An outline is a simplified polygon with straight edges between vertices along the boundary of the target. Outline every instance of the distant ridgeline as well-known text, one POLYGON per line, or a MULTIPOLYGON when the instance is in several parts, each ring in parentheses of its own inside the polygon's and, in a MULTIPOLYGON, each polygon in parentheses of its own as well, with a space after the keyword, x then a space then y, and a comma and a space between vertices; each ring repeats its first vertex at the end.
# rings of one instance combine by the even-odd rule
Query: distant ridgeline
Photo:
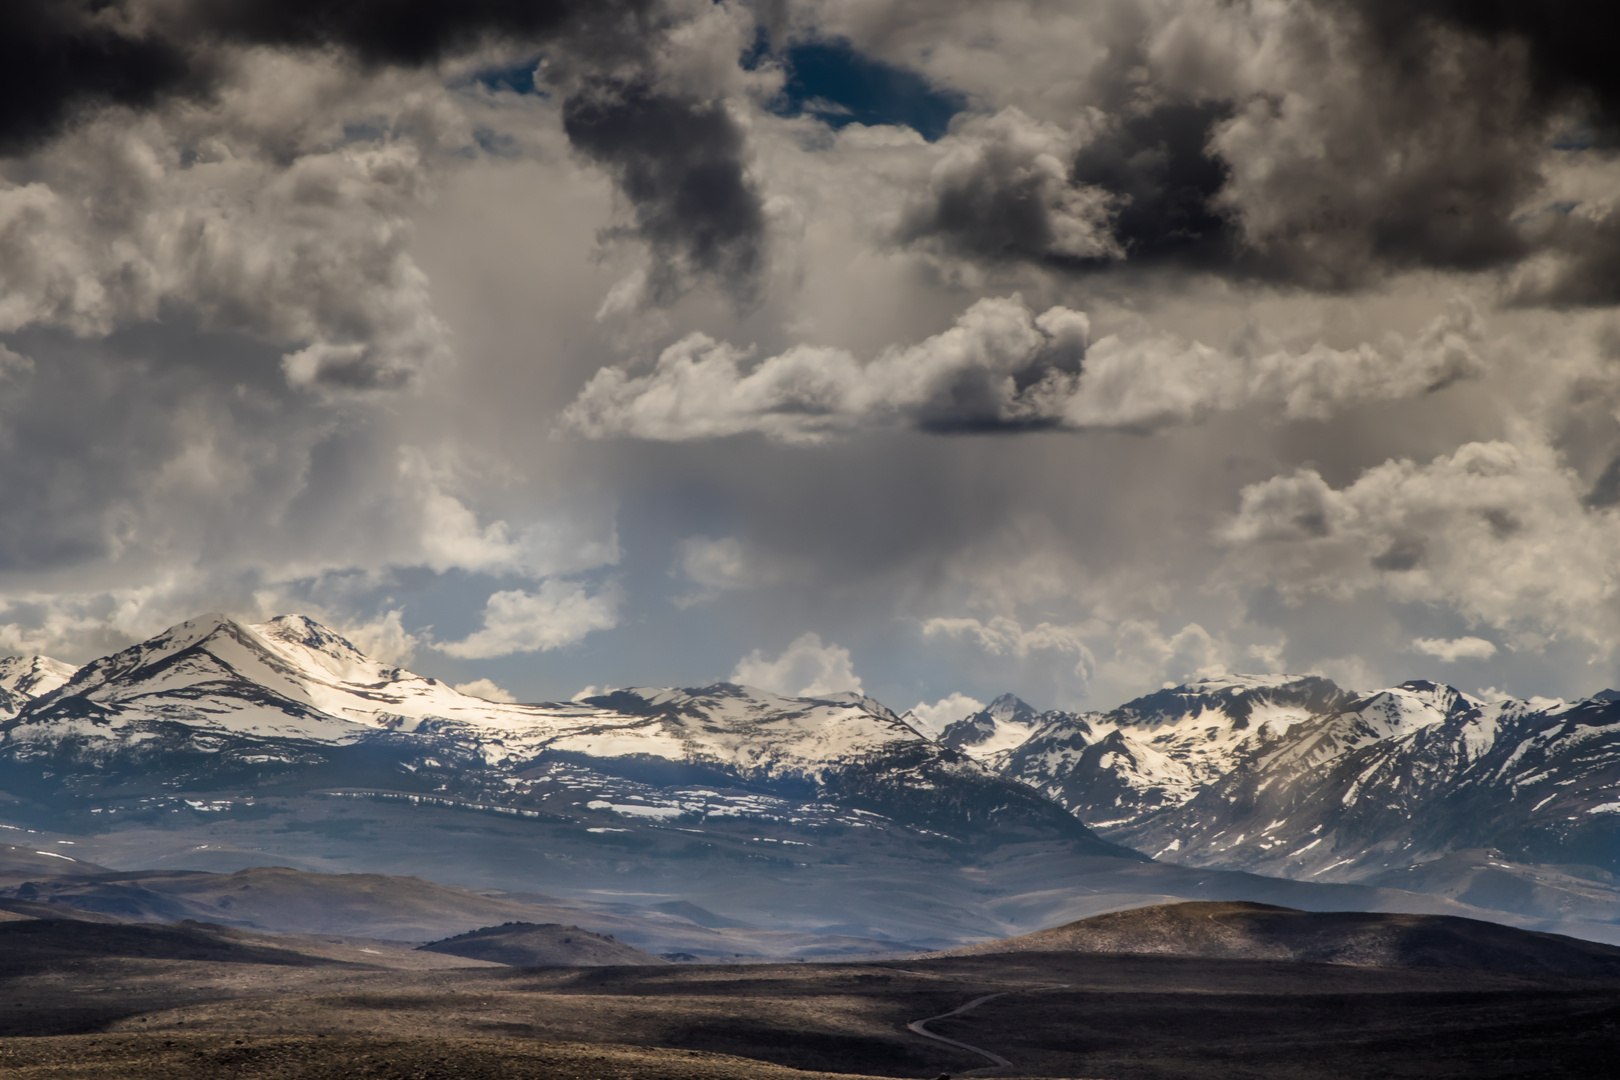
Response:
POLYGON ((1609 690, 1581 702, 1484 700, 1422 680, 1368 693, 1350 693, 1319 677, 1234 676, 1163 690, 1105 713, 1041 713, 1009 695, 943 731, 939 741, 1047 794, 1103 835, 1158 858, 1310 880, 1363 880, 1466 849, 1491 849, 1516 862, 1583 865, 1612 874, 1620 871, 1620 696, 1609 690))
MULTIPOLYGON (((872 876, 906 866, 912 883, 947 879, 964 890, 997 887, 1012 871, 993 869, 1007 851, 1041 851, 1053 880, 1027 888, 1078 888, 1085 867, 1159 863, 1236 870, 1313 883, 1355 883, 1451 896, 1464 903, 1532 913, 1550 907, 1602 922, 1620 921, 1612 875, 1620 870, 1620 704, 1610 692, 1581 702, 1483 700, 1428 682, 1357 694, 1318 677, 1236 676, 1164 690, 1103 713, 1039 712, 1010 695, 936 733, 856 693, 792 699, 729 683, 698 689, 628 689, 574 703, 496 704, 367 657, 342 637, 299 615, 250 626, 207 615, 78 669, 41 657, 0 660, 0 823, 102 836, 176 837, 159 855, 200 870, 283 861, 311 868, 402 869, 445 880, 623 887, 628 875, 675 896, 678 884, 725 874, 814 874, 825 889, 896 889, 872 876), (507 823, 473 827, 469 812, 507 823)), ((1170 891, 1142 877, 1138 892, 1170 891)))

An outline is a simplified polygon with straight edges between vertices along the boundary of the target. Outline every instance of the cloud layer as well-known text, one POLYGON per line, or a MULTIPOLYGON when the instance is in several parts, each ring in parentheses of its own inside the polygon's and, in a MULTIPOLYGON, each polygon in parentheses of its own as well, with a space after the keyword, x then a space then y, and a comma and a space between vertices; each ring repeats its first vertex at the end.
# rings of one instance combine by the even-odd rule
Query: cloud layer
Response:
POLYGON ((1577 694, 1619 679, 1620 251, 1615 76, 1594 6, 1307 0, 1295 3, 844 0, 351 4, 249 0, 21 1, 0 18, 0 643, 82 660, 201 610, 310 610, 387 656, 488 696, 564 698, 582 685, 702 684, 731 676, 787 693, 862 690, 934 718, 1011 689, 1042 705, 1107 705, 1174 680, 1239 670, 1321 670, 1356 686, 1437 673, 1519 693, 1577 694))
POLYGON ((1417 396, 1481 374, 1483 364, 1475 349, 1483 330, 1478 315, 1465 301, 1424 327, 1410 342, 1396 333, 1346 350, 1318 344, 1297 353, 1244 340, 1228 351, 1141 328, 1089 343, 1090 322, 1084 313, 1056 306, 1038 315, 1016 297, 980 300, 958 318, 954 327, 911 347, 890 348, 865 365, 843 350, 801 346, 750 365, 747 353, 696 333, 662 351, 651 373, 638 376, 616 366, 599 371, 563 415, 565 425, 591 438, 622 436, 671 441, 760 433, 789 443, 811 443, 864 428, 901 425, 936 433, 1063 428, 1122 428, 1143 430, 1196 421, 1214 412, 1258 407, 1287 419, 1323 419, 1351 405, 1417 396))

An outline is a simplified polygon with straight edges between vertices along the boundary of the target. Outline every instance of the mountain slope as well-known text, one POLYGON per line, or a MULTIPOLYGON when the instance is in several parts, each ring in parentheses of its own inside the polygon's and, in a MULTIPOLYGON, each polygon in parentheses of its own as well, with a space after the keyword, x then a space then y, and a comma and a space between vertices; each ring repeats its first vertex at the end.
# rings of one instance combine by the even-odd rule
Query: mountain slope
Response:
POLYGON ((70 665, 42 655, 0 657, 0 690, 4 690, 16 700, 23 703, 53 691, 71 679, 77 669, 70 665))
MULTIPOLYGON (((1160 691, 1105 714, 1039 713, 1009 695, 930 740, 878 702, 851 693, 792 699, 741 685, 626 689, 578 703, 492 703, 370 657, 309 619, 290 615, 252 626, 208 615, 86 666, 0 722, 0 823, 59 830, 95 846, 65 849, 111 867, 233 871, 263 865, 414 874, 494 888, 615 895, 632 883, 651 902, 691 900, 766 928, 851 939, 966 940, 1030 926, 1040 912, 1076 913, 1172 897, 1277 898, 1277 882, 1240 875, 1216 879, 1195 868, 1235 869, 1323 883, 1363 881, 1463 847, 1499 849, 1511 863, 1596 864, 1536 883, 1527 900, 1494 900, 1534 920, 1601 919, 1614 855, 1616 703, 1487 703, 1426 683, 1355 696, 1318 677, 1239 676, 1160 691), (1008 885, 1013 856, 1033 872, 1008 885), (1142 851, 1188 867, 1145 866, 1142 851), (1131 883, 1088 889, 1085 880, 1131 883)), ((27 856, 33 865, 79 858, 38 846, 27 856)), ((1354 903, 1414 904, 1370 889, 1354 903)), ((1332 907, 1328 889, 1289 904, 1332 907)), ((148 897, 122 896, 137 908, 162 904, 148 897)), ((1468 895, 1509 896, 1498 884, 1468 895)))

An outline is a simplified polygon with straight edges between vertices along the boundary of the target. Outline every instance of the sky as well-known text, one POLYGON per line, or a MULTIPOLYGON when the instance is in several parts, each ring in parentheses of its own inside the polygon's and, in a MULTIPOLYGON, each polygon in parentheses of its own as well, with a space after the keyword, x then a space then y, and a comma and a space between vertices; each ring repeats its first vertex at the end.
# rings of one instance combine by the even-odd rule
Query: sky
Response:
POLYGON ((248 620, 302 611, 382 657, 492 697, 556 701, 608 687, 743 682, 794 695, 856 690, 938 720, 1012 690, 1039 707, 1106 708, 1168 684, 1238 672, 1322 673, 1355 690, 1424 677, 1486 695, 1579 697, 1620 682, 1620 90, 1606 6, 1589 0, 756 0, 10 0, 0 14, 0 651, 87 661, 206 611, 248 620))

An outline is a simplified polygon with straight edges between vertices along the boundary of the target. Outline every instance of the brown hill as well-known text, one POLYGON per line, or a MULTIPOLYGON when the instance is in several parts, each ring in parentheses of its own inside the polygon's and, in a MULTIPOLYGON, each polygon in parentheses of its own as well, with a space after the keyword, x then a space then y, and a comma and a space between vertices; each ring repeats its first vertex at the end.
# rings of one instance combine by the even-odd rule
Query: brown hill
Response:
POLYGON ((969 946, 939 955, 976 955, 1027 952, 1067 952, 1315 962, 1370 967, 1440 967, 1607 977, 1620 976, 1620 948, 1458 917, 1367 912, 1312 912, 1245 902, 1185 902, 1110 913, 1021 936, 969 946))
POLYGON ((419 947, 423 950, 522 967, 555 966, 600 966, 666 964, 665 960, 607 936, 560 924, 540 924, 515 922, 481 929, 419 947))
POLYGON ((0 923, 0 975, 12 977, 43 971, 71 969, 75 962, 121 958, 290 966, 306 966, 344 963, 303 954, 295 948, 281 947, 273 939, 200 923, 179 923, 167 925, 128 923, 92 923, 74 919, 30 918, 0 923))

